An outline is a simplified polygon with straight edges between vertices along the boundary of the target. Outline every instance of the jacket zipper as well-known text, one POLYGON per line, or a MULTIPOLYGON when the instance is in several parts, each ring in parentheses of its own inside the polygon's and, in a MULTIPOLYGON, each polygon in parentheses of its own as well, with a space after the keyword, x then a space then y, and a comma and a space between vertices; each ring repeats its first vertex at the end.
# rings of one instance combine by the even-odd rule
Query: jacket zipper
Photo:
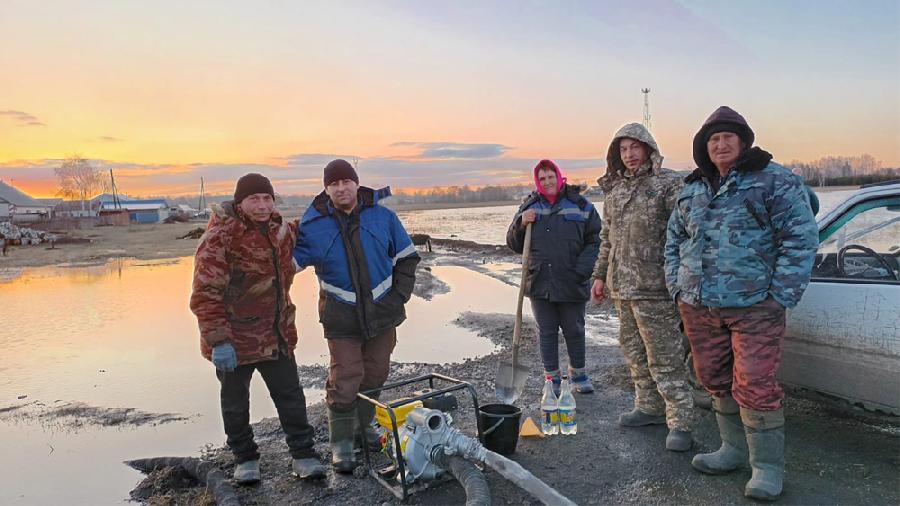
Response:
POLYGON ((267 233, 265 234, 260 230, 269 244, 275 269, 275 277, 274 282, 276 293, 276 302, 274 328, 278 343, 279 352, 287 357, 288 353, 287 345, 280 328, 280 320, 281 308, 283 304, 280 262, 279 262, 277 250, 271 240, 267 233))

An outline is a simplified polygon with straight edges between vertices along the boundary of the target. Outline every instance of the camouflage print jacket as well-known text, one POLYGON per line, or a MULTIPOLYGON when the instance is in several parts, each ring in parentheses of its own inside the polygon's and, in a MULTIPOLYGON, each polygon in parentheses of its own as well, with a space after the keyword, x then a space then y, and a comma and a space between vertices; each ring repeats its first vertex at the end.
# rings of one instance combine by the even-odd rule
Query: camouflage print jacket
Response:
POLYGON ((223 342, 230 342, 235 347, 239 365, 276 359, 279 353, 292 353, 298 338, 295 323, 296 308, 291 301, 289 293, 296 270, 292 255, 296 234, 296 224, 286 222, 275 212, 268 224, 267 235, 254 223, 238 215, 231 202, 225 202, 221 207, 215 206, 206 231, 201 240, 195 256, 193 290, 190 301, 191 310, 197 316, 201 338, 201 350, 204 357, 210 360, 212 347, 223 342))
POLYGON ((771 162, 772 155, 755 146, 745 151, 721 184, 717 186, 719 176, 713 167, 698 168, 685 180, 687 184, 678 199, 676 208, 669 220, 665 253, 666 283, 671 296, 680 298, 686 303, 711 307, 748 307, 771 296, 782 305, 789 308, 797 304, 808 283, 818 243, 817 228, 802 181, 782 166, 771 162))
POLYGON ((666 238, 667 223, 683 184, 682 179, 672 171, 661 168, 663 158, 650 132, 639 123, 624 125, 616 134, 609 147, 607 158, 607 174, 597 181, 604 193, 603 216, 605 223, 601 233, 601 245, 591 278, 604 280, 609 297, 628 300, 669 299, 665 284, 663 252, 666 238), (633 138, 651 147, 650 160, 631 174, 624 165, 619 152, 619 141, 623 138, 633 138))

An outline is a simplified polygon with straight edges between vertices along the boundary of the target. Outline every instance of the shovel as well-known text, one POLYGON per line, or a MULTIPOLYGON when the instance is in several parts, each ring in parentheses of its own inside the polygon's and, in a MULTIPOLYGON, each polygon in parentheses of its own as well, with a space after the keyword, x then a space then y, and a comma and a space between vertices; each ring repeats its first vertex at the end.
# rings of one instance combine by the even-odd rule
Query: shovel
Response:
POLYGON ((529 369, 519 362, 518 350, 521 336, 523 300, 527 277, 532 229, 532 223, 526 225, 522 257, 522 272, 518 294, 516 318, 514 326, 511 363, 500 362, 495 379, 495 387, 496 397, 500 402, 512 405, 520 397, 529 374, 529 369))

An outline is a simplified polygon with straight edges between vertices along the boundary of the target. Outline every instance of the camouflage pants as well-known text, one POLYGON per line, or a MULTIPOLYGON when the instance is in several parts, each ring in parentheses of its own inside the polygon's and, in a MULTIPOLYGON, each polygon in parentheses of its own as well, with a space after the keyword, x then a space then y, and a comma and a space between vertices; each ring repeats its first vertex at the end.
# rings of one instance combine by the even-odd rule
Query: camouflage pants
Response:
POLYGON ((692 391, 688 381, 688 372, 684 362, 684 351, 681 334, 678 329, 679 319, 677 310, 669 300, 614 300, 620 321, 620 345, 627 362, 635 389, 635 407, 641 411, 653 415, 665 414, 669 428, 691 432, 694 423, 692 391))
POLYGON ((776 379, 782 356, 782 340, 785 329, 785 308, 769 296, 766 300, 745 308, 712 308, 687 304, 679 300, 678 305, 692 349, 694 365, 698 378, 706 390, 718 398, 732 395, 741 408, 763 411, 772 411, 782 408, 784 393, 776 379))

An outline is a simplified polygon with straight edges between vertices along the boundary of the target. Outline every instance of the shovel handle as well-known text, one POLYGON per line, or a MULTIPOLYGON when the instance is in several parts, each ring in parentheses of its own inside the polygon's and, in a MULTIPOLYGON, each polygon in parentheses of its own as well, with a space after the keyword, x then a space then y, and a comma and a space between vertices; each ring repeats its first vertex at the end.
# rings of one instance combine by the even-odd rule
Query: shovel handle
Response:
POLYGON ((525 235, 523 243, 522 262, 522 270, 518 293, 516 317, 513 335, 512 356, 514 365, 518 363, 518 346, 520 341, 522 324, 523 302, 528 271, 528 266, 532 233, 532 222, 526 225, 525 235))

